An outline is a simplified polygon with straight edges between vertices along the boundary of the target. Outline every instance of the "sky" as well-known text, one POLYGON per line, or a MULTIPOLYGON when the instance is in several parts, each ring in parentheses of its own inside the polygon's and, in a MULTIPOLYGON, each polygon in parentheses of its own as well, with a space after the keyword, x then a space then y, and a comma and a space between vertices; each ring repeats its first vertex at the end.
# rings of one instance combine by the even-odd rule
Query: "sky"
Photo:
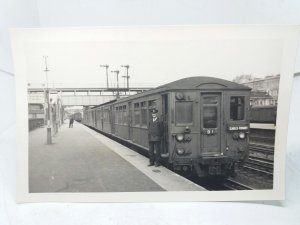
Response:
POLYGON ((119 83, 120 87, 124 86, 124 82, 125 68, 121 68, 121 65, 128 64, 129 66, 130 86, 140 87, 157 86, 179 79, 192 76, 211 76, 231 80, 239 75, 250 74, 256 77, 264 77, 268 75, 275 75, 280 74, 282 49, 282 41, 274 39, 250 39, 234 40, 230 39, 222 40, 216 39, 188 40, 166 40, 122 41, 118 40, 108 41, 36 41, 28 42, 26 49, 27 81, 33 85, 46 82, 46 77, 44 72, 45 66, 43 56, 48 55, 48 77, 50 85, 70 87, 106 87, 106 75, 105 68, 100 68, 100 64, 109 64, 109 87, 116 86, 116 77, 112 70, 120 70, 119 79, 119 83))

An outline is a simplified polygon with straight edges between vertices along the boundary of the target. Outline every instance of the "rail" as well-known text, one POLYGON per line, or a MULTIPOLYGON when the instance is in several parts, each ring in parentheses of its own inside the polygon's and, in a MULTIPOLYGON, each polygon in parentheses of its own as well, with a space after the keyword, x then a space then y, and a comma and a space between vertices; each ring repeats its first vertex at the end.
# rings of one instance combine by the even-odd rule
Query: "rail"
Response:
POLYGON ((230 190, 253 190, 253 188, 244 184, 241 183, 233 180, 229 178, 227 179, 225 179, 223 185, 224 187, 229 189, 230 190))

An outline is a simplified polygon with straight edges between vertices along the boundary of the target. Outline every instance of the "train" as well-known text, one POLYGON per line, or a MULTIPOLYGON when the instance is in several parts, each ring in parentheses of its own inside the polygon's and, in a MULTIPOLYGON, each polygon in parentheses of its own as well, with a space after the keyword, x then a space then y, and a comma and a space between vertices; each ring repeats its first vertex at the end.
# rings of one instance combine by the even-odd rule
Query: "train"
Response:
POLYGON ((77 112, 73 114, 72 115, 73 119, 78 122, 82 122, 82 112, 77 112))
POLYGON ((28 106, 28 125, 29 131, 31 131, 35 129, 44 125, 45 121, 45 116, 44 105, 40 103, 29 103, 28 106))
POLYGON ((277 106, 275 105, 272 105, 268 106, 252 106, 250 112, 250 122, 253 123, 263 123, 276 124, 277 112, 277 106))
POLYGON ((215 177, 227 177, 235 174, 235 168, 246 160, 249 154, 249 144, 250 88, 246 86, 222 79, 210 77, 197 76, 184 78, 132 96, 121 98, 84 110, 82 123, 98 131, 111 137, 115 137, 123 142, 128 143, 148 151, 148 121, 151 115, 150 110, 154 108, 158 110, 159 117, 162 121, 163 127, 163 133, 161 143, 161 162, 178 172, 185 171, 200 178, 215 177))

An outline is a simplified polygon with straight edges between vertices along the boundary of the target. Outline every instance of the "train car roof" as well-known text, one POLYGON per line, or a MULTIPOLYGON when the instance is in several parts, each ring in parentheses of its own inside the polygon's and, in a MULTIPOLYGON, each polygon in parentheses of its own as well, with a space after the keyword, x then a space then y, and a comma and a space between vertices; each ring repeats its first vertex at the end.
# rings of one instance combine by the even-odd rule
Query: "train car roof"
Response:
POLYGON ((209 89, 218 90, 243 90, 250 91, 251 89, 250 87, 240 84, 226 80, 218 78, 201 76, 198 76, 194 77, 189 77, 185 78, 172 82, 163 85, 153 89, 124 98, 117 100, 121 102, 123 101, 121 100, 128 100, 133 99, 137 97, 147 96, 148 95, 162 92, 166 91, 177 90, 211 90, 209 89))
POLYGON ((159 87, 158 88, 162 87, 166 87, 169 89, 231 89, 246 90, 250 90, 252 89, 244 85, 218 78, 201 76, 197 76, 195 77, 191 77, 185 78, 166 84, 159 87))
POLYGON ((174 81, 160 86, 147 91, 123 98, 116 100, 111 101, 91 108, 92 109, 108 104, 115 102, 121 102, 136 98, 158 93, 162 92, 178 90, 244 90, 249 91, 252 89, 247 86, 226 80, 218 78, 201 76, 197 76, 193 77, 189 77, 174 81))
POLYGON ((101 104, 100 105, 96 105, 96 106, 90 108, 90 109, 94 109, 99 107, 102 106, 113 103, 117 101, 117 99, 115 99, 101 104))

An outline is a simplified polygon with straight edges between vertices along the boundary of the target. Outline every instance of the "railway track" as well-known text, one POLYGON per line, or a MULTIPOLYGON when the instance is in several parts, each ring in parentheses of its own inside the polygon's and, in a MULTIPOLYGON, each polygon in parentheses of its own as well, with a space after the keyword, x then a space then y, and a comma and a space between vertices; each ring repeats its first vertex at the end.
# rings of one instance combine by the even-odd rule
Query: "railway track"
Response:
POLYGON ((250 151, 254 151, 259 152, 270 154, 274 154, 274 146, 272 145, 266 145, 254 143, 250 143, 249 148, 250 151))
POLYGON ((273 161, 259 158, 255 157, 252 157, 250 156, 247 162, 247 163, 261 168, 267 170, 273 171, 273 167, 274 165, 273 161))
POLYGON ((230 178, 216 179, 217 180, 211 179, 205 180, 200 180, 196 178, 197 179, 191 180, 201 186, 210 191, 219 191, 238 190, 252 190, 255 189, 251 187, 244 184, 243 183, 230 178))
POLYGON ((247 161, 245 162, 244 169, 249 170, 253 172, 259 173, 270 176, 273 176, 274 160, 274 146, 270 145, 265 145, 253 143, 251 143, 249 147, 249 157, 247 161))
POLYGON ((229 190, 253 190, 253 188, 251 187, 236 181, 228 178, 229 179, 225 179, 223 184, 222 185, 229 190))
POLYGON ((201 183, 206 189, 214 191, 227 190, 242 190, 265 189, 271 189, 272 187, 273 174, 274 160, 274 147, 271 145, 266 145, 254 143, 251 143, 249 147, 249 157, 241 170, 241 174, 238 179, 234 178, 229 178, 222 181, 216 182, 211 181, 206 183, 201 183))
POLYGON ((250 139, 255 142, 263 143, 267 143, 272 144, 275 142, 275 137, 269 137, 255 136, 251 136, 250 139))
POLYGON ((249 157, 250 157, 267 161, 274 161, 274 146, 272 145, 265 145, 253 143, 250 143, 249 148, 249 157))

